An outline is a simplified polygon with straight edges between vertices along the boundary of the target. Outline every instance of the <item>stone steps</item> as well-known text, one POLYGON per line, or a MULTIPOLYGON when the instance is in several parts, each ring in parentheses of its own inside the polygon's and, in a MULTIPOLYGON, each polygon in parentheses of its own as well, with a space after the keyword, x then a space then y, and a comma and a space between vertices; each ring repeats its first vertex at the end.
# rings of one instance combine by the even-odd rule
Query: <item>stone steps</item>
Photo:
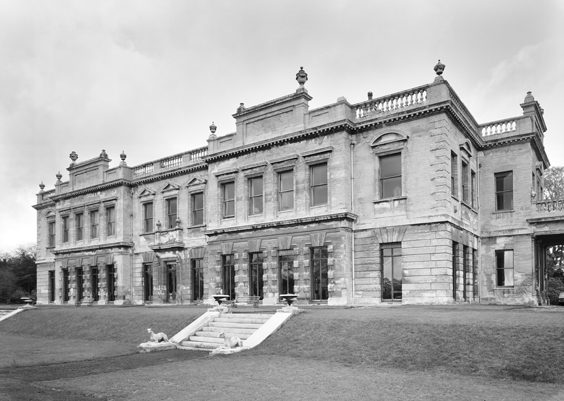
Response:
POLYGON ((180 346, 185 349, 203 350, 210 351, 225 345, 225 340, 223 334, 230 336, 237 336, 242 340, 246 340, 272 316, 267 314, 239 313, 230 314, 226 313, 217 317, 203 326, 186 340, 181 342, 180 346))

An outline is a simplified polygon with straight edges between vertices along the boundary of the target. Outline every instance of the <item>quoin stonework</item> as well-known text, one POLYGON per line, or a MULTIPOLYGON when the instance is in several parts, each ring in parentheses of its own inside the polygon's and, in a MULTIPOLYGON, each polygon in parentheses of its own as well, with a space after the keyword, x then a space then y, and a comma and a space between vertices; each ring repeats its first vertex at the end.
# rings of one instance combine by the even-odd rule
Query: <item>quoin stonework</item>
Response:
POLYGON ((296 75, 298 87, 293 93, 253 106, 239 105, 234 115, 236 132, 219 136, 212 122, 206 146, 135 166, 127 166, 125 152, 113 168, 107 152, 81 162, 73 150, 67 178, 58 173, 54 189, 46 190, 41 183, 36 203, 38 248, 37 302, 42 304, 211 303, 213 294, 227 294, 237 303, 280 304, 280 294, 297 294, 299 303, 326 303, 330 305, 357 305, 387 302, 442 304, 465 302, 521 304, 545 303, 544 249, 559 240, 564 228, 564 202, 543 200, 543 171, 550 165, 542 142, 546 129, 541 106, 528 91, 516 116, 482 124, 477 122, 442 75, 445 66, 438 62, 432 83, 377 98, 369 91, 367 100, 352 105, 342 96, 335 103, 309 110, 308 75, 302 67, 296 75))

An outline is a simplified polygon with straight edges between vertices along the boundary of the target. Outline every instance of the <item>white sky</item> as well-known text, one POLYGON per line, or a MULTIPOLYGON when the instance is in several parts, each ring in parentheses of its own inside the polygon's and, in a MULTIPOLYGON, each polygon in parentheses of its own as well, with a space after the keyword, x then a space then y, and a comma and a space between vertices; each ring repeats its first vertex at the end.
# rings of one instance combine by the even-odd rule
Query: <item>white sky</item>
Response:
POLYGON ((552 165, 564 165, 564 1, 477 0, 349 1, 154 0, 108 1, 0 0, 0 222, 0 252, 36 242, 36 211, 31 208, 41 180, 51 189, 60 170, 66 180, 70 151, 76 150, 80 162, 96 156, 105 148, 115 166, 123 149, 131 166, 207 144, 208 125, 215 120, 220 135, 236 131, 232 115, 241 101, 248 106, 293 92, 297 86, 295 75, 301 65, 309 74, 310 109, 330 103, 344 95, 352 104, 363 100, 370 89, 376 97, 432 82, 434 75, 433 67, 439 58, 446 65, 445 76, 479 123, 521 115, 521 102, 529 89, 545 110, 547 129, 545 144, 552 165))

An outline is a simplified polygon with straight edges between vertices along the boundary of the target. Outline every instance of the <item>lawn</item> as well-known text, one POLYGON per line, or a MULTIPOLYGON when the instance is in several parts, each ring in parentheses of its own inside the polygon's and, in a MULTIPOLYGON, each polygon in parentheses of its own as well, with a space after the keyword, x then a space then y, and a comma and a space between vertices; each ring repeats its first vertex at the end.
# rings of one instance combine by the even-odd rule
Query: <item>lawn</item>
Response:
POLYGON ((215 399, 225 395, 228 387, 231 399, 254 399, 259 393, 263 399, 373 399, 382 397, 413 400, 436 399, 499 400, 564 399, 564 308, 521 308, 482 306, 454 306, 436 307, 396 306, 361 308, 308 308, 293 318, 257 348, 236 355, 209 357, 206 353, 177 351, 135 355, 136 344, 147 340, 146 327, 172 335, 206 310, 198 307, 43 307, 21 313, 0 324, 0 379, 0 383, 13 394, 23 391, 23 382, 37 390, 36 396, 26 393, 22 400, 77 400, 104 399, 129 400, 172 399, 215 399))

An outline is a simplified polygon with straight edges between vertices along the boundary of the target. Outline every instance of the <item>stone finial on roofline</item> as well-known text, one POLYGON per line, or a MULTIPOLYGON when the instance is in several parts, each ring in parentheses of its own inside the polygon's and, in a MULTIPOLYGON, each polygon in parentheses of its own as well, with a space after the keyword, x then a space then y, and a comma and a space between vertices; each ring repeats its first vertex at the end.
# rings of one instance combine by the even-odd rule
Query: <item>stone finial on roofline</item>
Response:
POLYGON ((296 92, 307 92, 307 91, 304 86, 308 79, 308 75, 303 68, 304 67, 300 67, 300 69, 296 75, 296 79, 299 84, 299 86, 296 92))
POLYGON ((73 150, 69 155, 70 160, 71 159, 73 165, 75 163, 78 158, 78 154, 73 150))
POLYGON ((442 76, 443 72, 446 67, 442 62, 441 64, 440 58, 437 63, 434 67, 434 70, 437 75, 436 79, 435 77, 435 82, 438 82, 444 80, 444 79, 442 76))
POLYGON ((43 192, 45 187, 45 185, 42 181, 39 185, 40 188, 40 192, 43 192))
POLYGON ((123 149, 122 152, 120 155, 121 163, 119 164, 125 166, 126 164, 125 160, 126 160, 127 155, 125 153, 123 149))

